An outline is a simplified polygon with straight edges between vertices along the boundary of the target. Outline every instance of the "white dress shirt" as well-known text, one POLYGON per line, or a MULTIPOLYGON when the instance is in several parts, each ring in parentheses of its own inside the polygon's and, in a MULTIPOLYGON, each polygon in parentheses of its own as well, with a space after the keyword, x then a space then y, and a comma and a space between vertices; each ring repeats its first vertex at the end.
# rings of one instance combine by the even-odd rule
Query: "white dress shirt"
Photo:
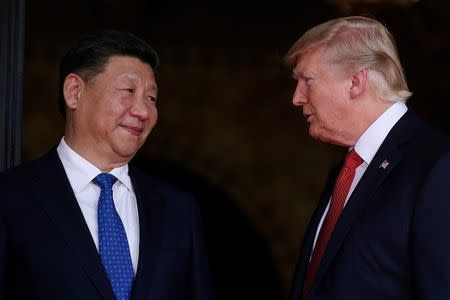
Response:
MULTIPOLYGON (((365 172, 368 166, 390 131, 398 121, 406 112, 408 108, 403 102, 396 102, 388 109, 373 123, 368 127, 355 144, 354 149, 363 160, 363 162, 355 171, 355 176, 350 187, 350 189, 345 201, 344 206, 346 205, 353 191, 365 172)), ((314 249, 320 230, 330 205, 331 198, 322 216, 317 229, 312 250, 314 249)))
MULTIPOLYGON (((57 152, 62 163, 75 196, 89 229, 94 242, 98 251, 99 247, 97 212, 98 203, 100 195, 100 187, 91 181, 102 171, 74 151, 68 146, 63 136, 57 148, 57 152)), ((125 229, 128 241, 134 272, 136 275, 139 251, 139 229, 138 212, 136 199, 128 172, 128 163, 109 172, 118 179, 113 186, 113 198, 116 209, 121 219, 125 229)))

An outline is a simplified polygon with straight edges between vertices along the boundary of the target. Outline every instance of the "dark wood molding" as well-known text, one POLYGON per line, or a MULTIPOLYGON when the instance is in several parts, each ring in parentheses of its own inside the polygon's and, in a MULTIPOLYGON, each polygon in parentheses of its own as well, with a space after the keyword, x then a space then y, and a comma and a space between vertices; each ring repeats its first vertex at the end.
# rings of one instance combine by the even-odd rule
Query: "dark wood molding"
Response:
POLYGON ((16 165, 20 162, 21 156, 22 100, 23 90, 24 39, 25 17, 25 0, 2 0, 0 3, 0 109, 0 171, 16 165))

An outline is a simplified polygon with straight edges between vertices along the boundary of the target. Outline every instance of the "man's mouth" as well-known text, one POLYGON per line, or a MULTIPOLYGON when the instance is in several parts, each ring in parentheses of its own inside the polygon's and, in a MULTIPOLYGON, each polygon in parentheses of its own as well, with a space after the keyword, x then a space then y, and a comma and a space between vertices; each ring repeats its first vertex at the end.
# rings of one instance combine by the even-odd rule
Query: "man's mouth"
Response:
POLYGON ((304 114, 304 116, 305 120, 309 123, 311 120, 313 116, 313 114, 304 114))
POLYGON ((123 128, 127 130, 130 134, 137 136, 138 136, 143 132, 143 128, 141 127, 134 126, 130 126, 122 125, 123 128))

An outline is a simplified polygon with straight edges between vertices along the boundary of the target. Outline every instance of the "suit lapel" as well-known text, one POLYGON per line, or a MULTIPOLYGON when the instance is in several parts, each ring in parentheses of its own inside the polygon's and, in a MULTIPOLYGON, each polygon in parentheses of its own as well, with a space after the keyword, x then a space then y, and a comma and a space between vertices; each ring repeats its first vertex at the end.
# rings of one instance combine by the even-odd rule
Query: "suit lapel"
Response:
POLYGON ((35 182, 32 187, 34 190, 34 195, 38 200, 57 230, 59 235, 63 238, 68 248, 73 254, 74 259, 78 260, 82 268, 87 274, 98 291, 105 299, 114 299, 112 289, 105 273, 98 253, 88 228, 68 180, 64 169, 55 149, 54 149, 39 161, 38 173, 35 182))
POLYGON ((333 186, 337 176, 340 169, 340 165, 332 171, 328 177, 326 185, 324 190, 322 194, 318 205, 312 216, 307 230, 304 237, 301 249, 294 280, 293 281, 293 286, 290 299, 300 299, 302 292, 307 269, 309 263, 317 228, 331 196, 333 186))
POLYGON ((130 175, 136 196, 138 206, 139 218, 140 240, 139 245, 139 259, 137 271, 133 289, 133 299, 148 299, 147 295, 150 290, 153 283, 153 275, 158 264, 157 264, 161 246, 163 229, 164 208, 165 202, 161 199, 153 182, 149 181, 149 178, 137 172, 134 168, 130 168, 130 175))
MULTIPOLYGON (((418 124, 417 117, 409 110, 397 123, 391 130, 373 159, 351 196, 340 217, 328 244, 311 290, 311 295, 313 294, 318 285, 325 275, 333 259, 340 248, 346 236, 363 212, 365 207, 375 200, 373 196, 380 185, 395 167, 402 159, 401 145, 409 140, 418 124)), ((313 228, 317 229, 317 226, 313 228)))

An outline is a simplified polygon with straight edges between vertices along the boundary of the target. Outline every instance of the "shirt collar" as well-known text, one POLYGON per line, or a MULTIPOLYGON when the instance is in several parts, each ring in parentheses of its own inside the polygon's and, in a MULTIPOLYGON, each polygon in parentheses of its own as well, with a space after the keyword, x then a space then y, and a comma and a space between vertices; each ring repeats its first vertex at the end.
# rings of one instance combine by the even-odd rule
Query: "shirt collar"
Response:
MULTIPOLYGON (((102 173, 102 171, 70 148, 65 141, 63 136, 57 148, 57 152, 63 165, 74 193, 78 193, 88 185, 98 174, 102 173)), ((115 168, 111 171, 109 173, 113 175, 132 192, 133 192, 131 181, 128 172, 128 164, 115 168)))
POLYGON ((370 125, 358 140, 354 147, 356 151, 364 161, 365 163, 370 164, 373 158, 390 131, 393 127, 398 121, 406 112, 408 108, 403 102, 396 102, 388 109, 370 125))

